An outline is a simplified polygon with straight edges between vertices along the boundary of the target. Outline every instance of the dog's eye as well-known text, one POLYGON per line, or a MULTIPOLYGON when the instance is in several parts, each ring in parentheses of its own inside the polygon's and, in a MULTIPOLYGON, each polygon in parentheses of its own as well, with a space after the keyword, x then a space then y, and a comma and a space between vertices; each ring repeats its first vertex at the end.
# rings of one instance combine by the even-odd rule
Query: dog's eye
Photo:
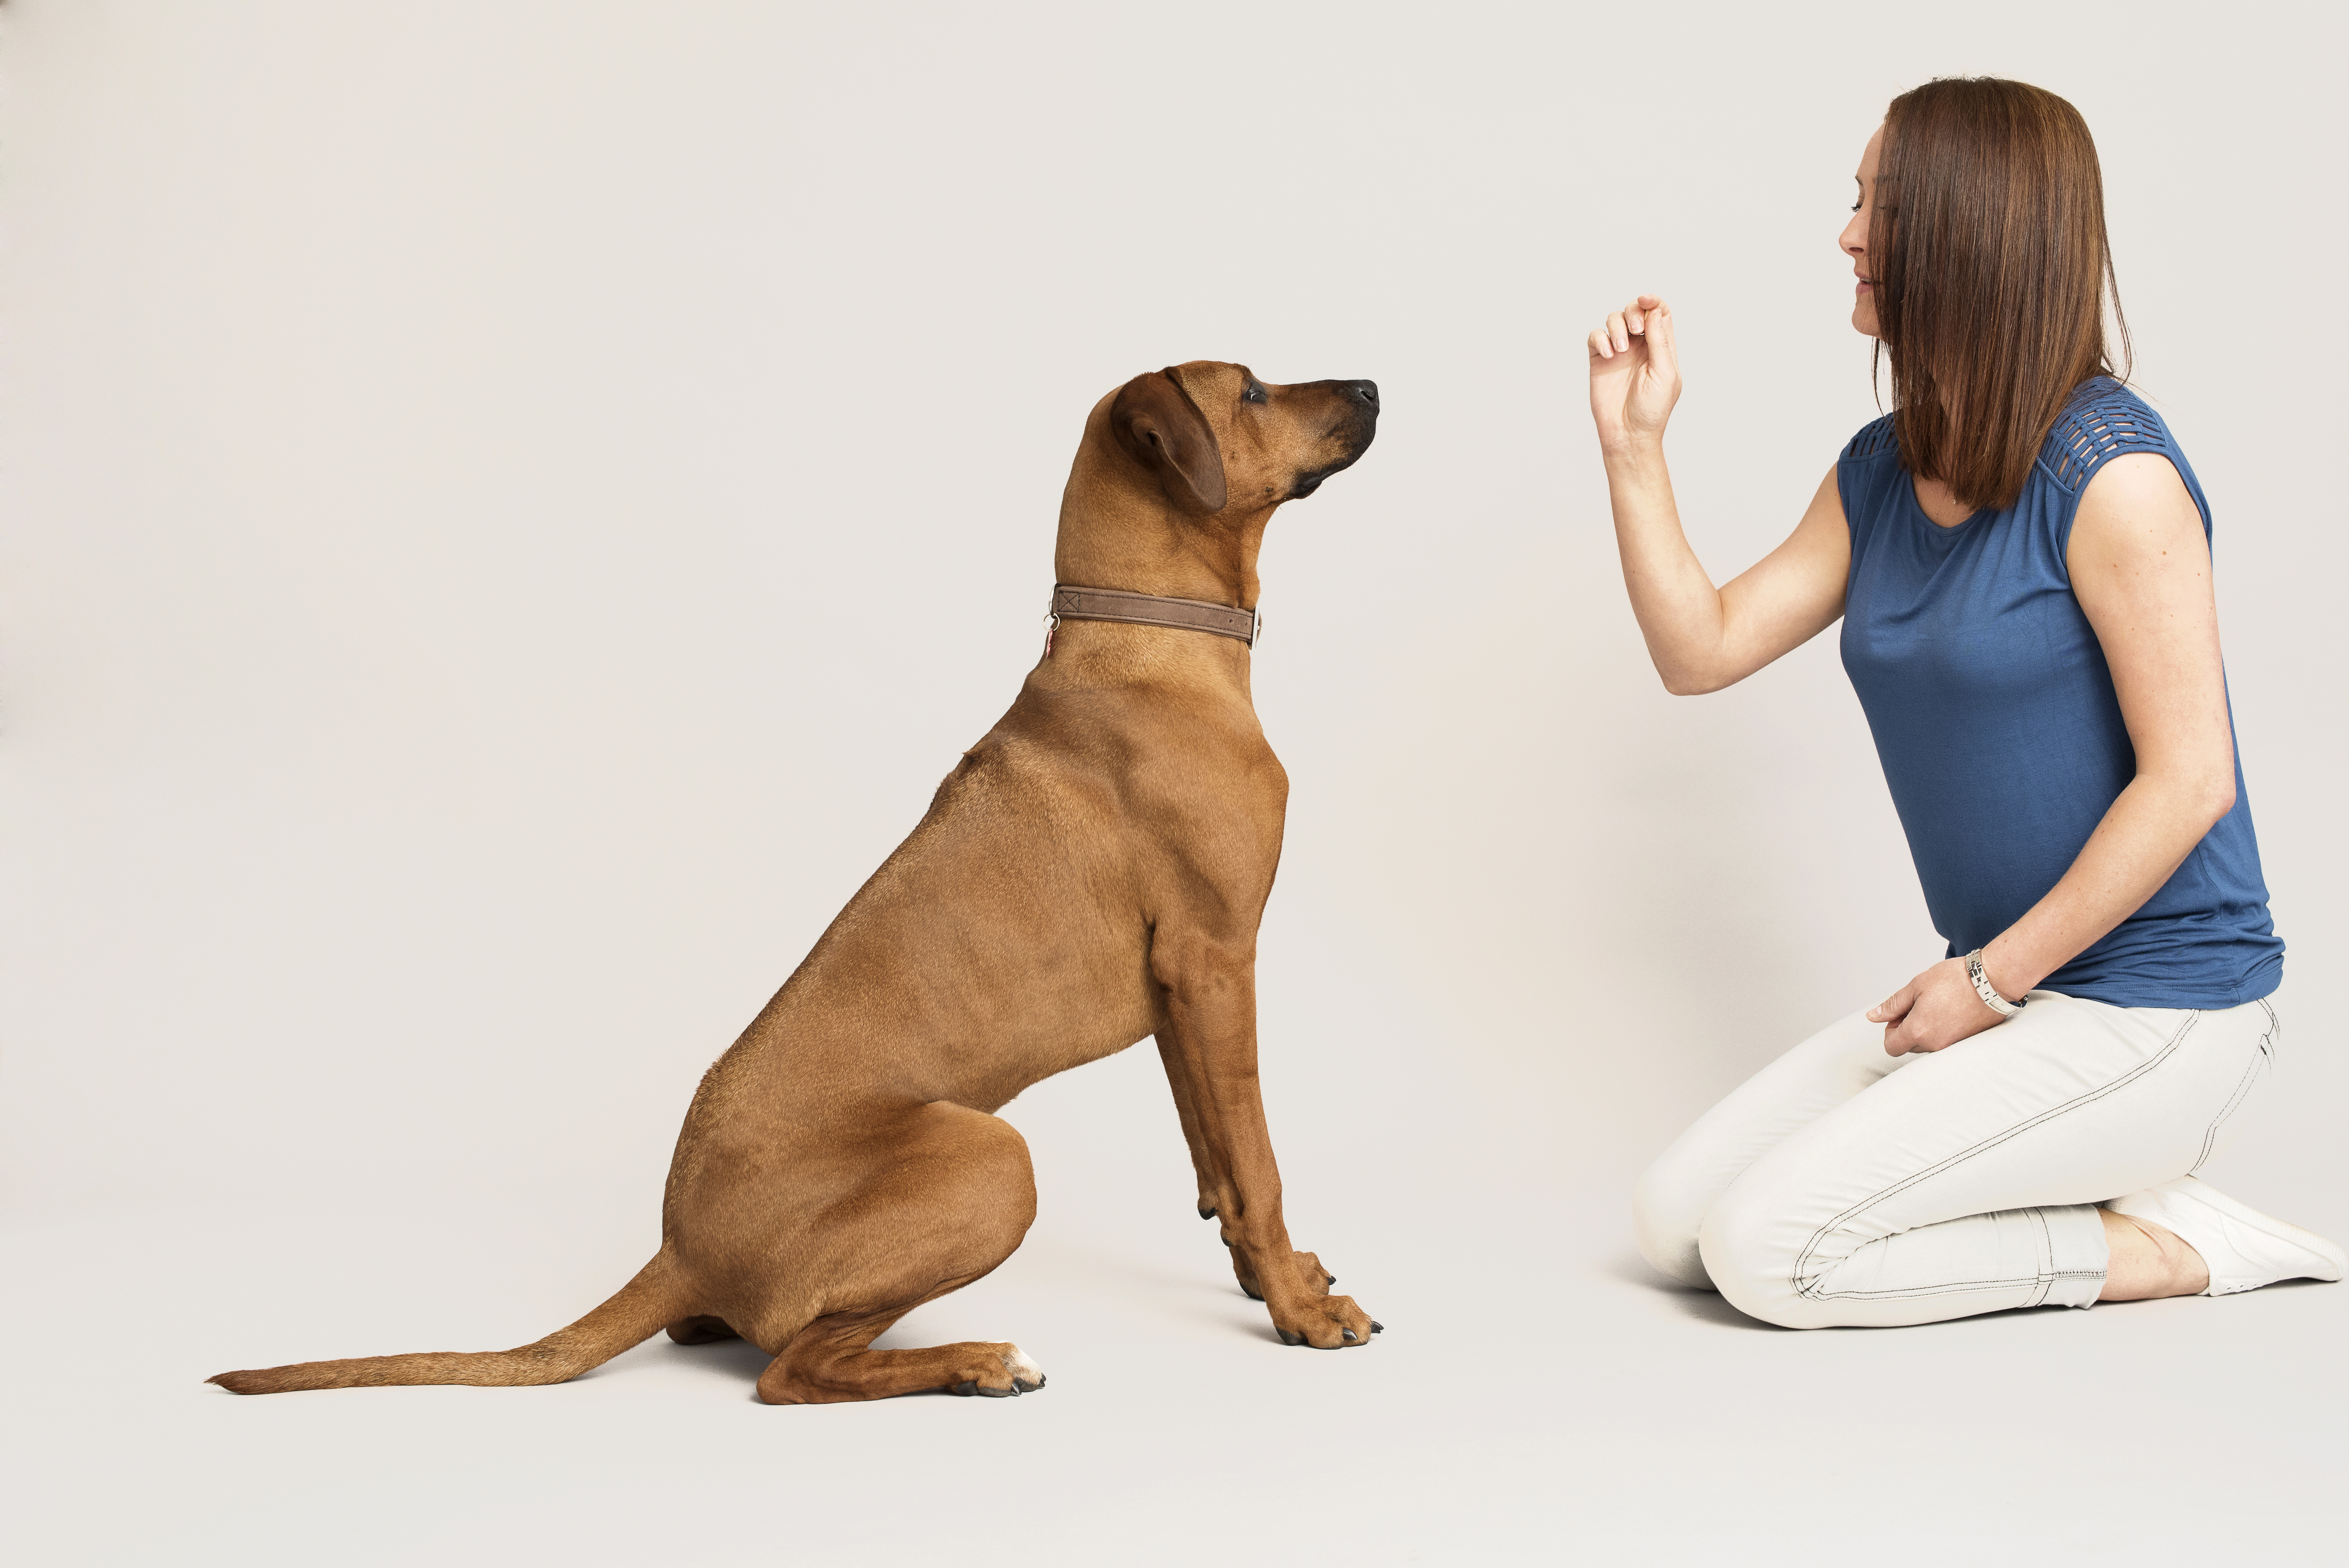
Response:
POLYGON ((1268 403, 1268 395, 1265 387, 1259 384, 1252 383, 1247 387, 1242 395, 1242 401, 1261 405, 1268 403))

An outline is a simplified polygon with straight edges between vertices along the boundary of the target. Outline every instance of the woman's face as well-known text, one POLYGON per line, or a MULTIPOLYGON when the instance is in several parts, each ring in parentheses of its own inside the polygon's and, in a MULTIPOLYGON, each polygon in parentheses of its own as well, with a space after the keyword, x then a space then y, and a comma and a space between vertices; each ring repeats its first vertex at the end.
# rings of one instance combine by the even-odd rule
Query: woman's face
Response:
POLYGON ((1871 337, 1879 335, 1868 247, 1875 195, 1876 178, 1884 133, 1880 124, 1865 146, 1856 175, 1857 191, 1852 217, 1840 234, 1839 243, 1844 253, 1852 259, 1857 282, 1852 323, 1856 330, 1871 337))

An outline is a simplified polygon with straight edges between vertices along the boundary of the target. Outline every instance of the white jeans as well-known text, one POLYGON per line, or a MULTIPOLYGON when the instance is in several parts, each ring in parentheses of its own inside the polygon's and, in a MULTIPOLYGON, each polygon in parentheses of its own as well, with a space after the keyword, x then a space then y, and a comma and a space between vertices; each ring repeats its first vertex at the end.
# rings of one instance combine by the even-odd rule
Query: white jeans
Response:
POLYGON ((1829 1026, 1764 1068, 1693 1124, 1641 1178, 1633 1204, 1640 1249, 1654 1266, 1685 1284, 1713 1287, 1744 1313, 1784 1326, 1901 1326, 2037 1305, 2092 1305, 2101 1291, 2109 1256, 2096 1205, 2198 1170, 2240 1129, 2243 1106, 2271 1069, 2281 1026, 2265 999, 2217 1012, 2123 1007, 2040 991, 2019 1016, 1938 1053, 1891 1057, 1882 1051, 1883 1027, 1857 1015, 1829 1026))

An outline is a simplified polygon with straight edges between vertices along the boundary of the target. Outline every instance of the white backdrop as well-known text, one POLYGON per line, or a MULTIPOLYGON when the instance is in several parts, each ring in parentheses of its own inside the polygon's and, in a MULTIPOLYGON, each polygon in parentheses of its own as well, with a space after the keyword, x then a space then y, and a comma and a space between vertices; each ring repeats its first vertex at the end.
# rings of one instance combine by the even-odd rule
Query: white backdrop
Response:
MULTIPOLYGON (((1261 946, 1267 1090, 1297 1231, 1396 1332, 1325 1372, 1277 1371, 1245 1310, 1196 1342, 1242 1387, 1366 1384, 1402 1402, 1457 1387, 1473 1344, 1493 1439, 1548 1381, 1509 1350, 1602 1289, 1648 1311, 1623 1209, 1639 1165, 1711 1099, 1810 1028, 1880 997, 1940 952, 1832 636, 1702 702, 1661 692, 1624 603, 1584 400, 1581 332, 1638 289, 1673 300, 1690 380, 1670 445, 1692 541, 1723 579, 1782 538, 1845 438, 1877 410, 1836 244, 1859 149, 1889 96, 1934 74, 2018 75, 2071 97, 2097 132, 2139 386, 2172 423, 2210 492, 2238 733, 2288 967, 2286 1074, 2221 1184, 2338 1236, 2349 1228, 2339 1116, 2349 1082, 2323 1000, 2343 979, 2339 595, 2344 118, 2335 6, 1970 7, 799 5, 10 2, 0 15, 0 1177, 28 1334, 71 1310, 141 1352, 109 1401, 171 1395, 179 1442, 236 1457, 208 1372, 312 1355, 514 1343, 584 1311, 651 1252, 667 1151, 693 1085, 1010 699, 1038 649, 1058 493, 1088 406, 1133 373, 1195 356, 1240 358, 1270 380, 1375 377, 1386 407, 1376 448, 1270 535, 1256 694, 1293 784, 1287 853, 1261 946)), ((1041 1087, 1009 1110, 1033 1145, 1046 1217, 1001 1279, 1216 1279, 1172 1113, 1147 1050, 1041 1087)), ((1098 1419, 1143 1411, 1152 1357, 1103 1341, 1098 1419)), ((258 1402, 420 1426, 456 1408, 389 1394, 258 1402)), ((1446 1509, 1361 1495, 1361 1539, 1417 1542, 1446 1509)), ((90 1442, 79 1363, 59 1364, 54 1418, 90 1442)), ((2308 1334, 2338 1334, 2341 1308, 2279 1291, 2308 1334)), ((1920 1335, 1867 1352, 1896 1367, 1961 1341, 1920 1335)), ((1501 1445, 1533 1474, 1566 1461, 1520 1433, 1501 1445)), ((672 1399, 733 1401, 750 1365, 672 1399)), ((1532 1532, 1548 1501, 1477 1514, 1532 1532)))

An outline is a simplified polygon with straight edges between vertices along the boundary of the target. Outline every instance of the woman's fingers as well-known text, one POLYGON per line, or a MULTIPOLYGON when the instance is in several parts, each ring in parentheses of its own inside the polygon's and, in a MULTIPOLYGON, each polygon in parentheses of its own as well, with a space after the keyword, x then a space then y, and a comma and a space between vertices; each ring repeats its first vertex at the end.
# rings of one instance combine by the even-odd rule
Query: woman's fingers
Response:
POLYGON ((1883 1047, 1889 1055, 1894 1056, 1930 1050, 1937 1047, 1929 1043, 1926 1032, 1929 1025, 1916 1006, 1917 999, 1913 986, 1909 989, 1905 999, 1896 998, 1899 1005, 1897 1012, 1892 1012, 1893 1003, 1885 1004, 1887 1028, 1883 1047))
POLYGON ((1628 350, 1634 336, 1648 336, 1653 348, 1659 325, 1669 328, 1669 310, 1659 296, 1641 294, 1617 311, 1609 314, 1600 327, 1593 331, 1588 341, 1590 351, 1603 360, 1628 350))
POLYGON ((1654 296, 1642 296, 1643 315, 1651 358, 1658 373, 1668 377, 1676 374, 1676 342, 1671 316, 1669 308, 1662 300, 1654 296))

